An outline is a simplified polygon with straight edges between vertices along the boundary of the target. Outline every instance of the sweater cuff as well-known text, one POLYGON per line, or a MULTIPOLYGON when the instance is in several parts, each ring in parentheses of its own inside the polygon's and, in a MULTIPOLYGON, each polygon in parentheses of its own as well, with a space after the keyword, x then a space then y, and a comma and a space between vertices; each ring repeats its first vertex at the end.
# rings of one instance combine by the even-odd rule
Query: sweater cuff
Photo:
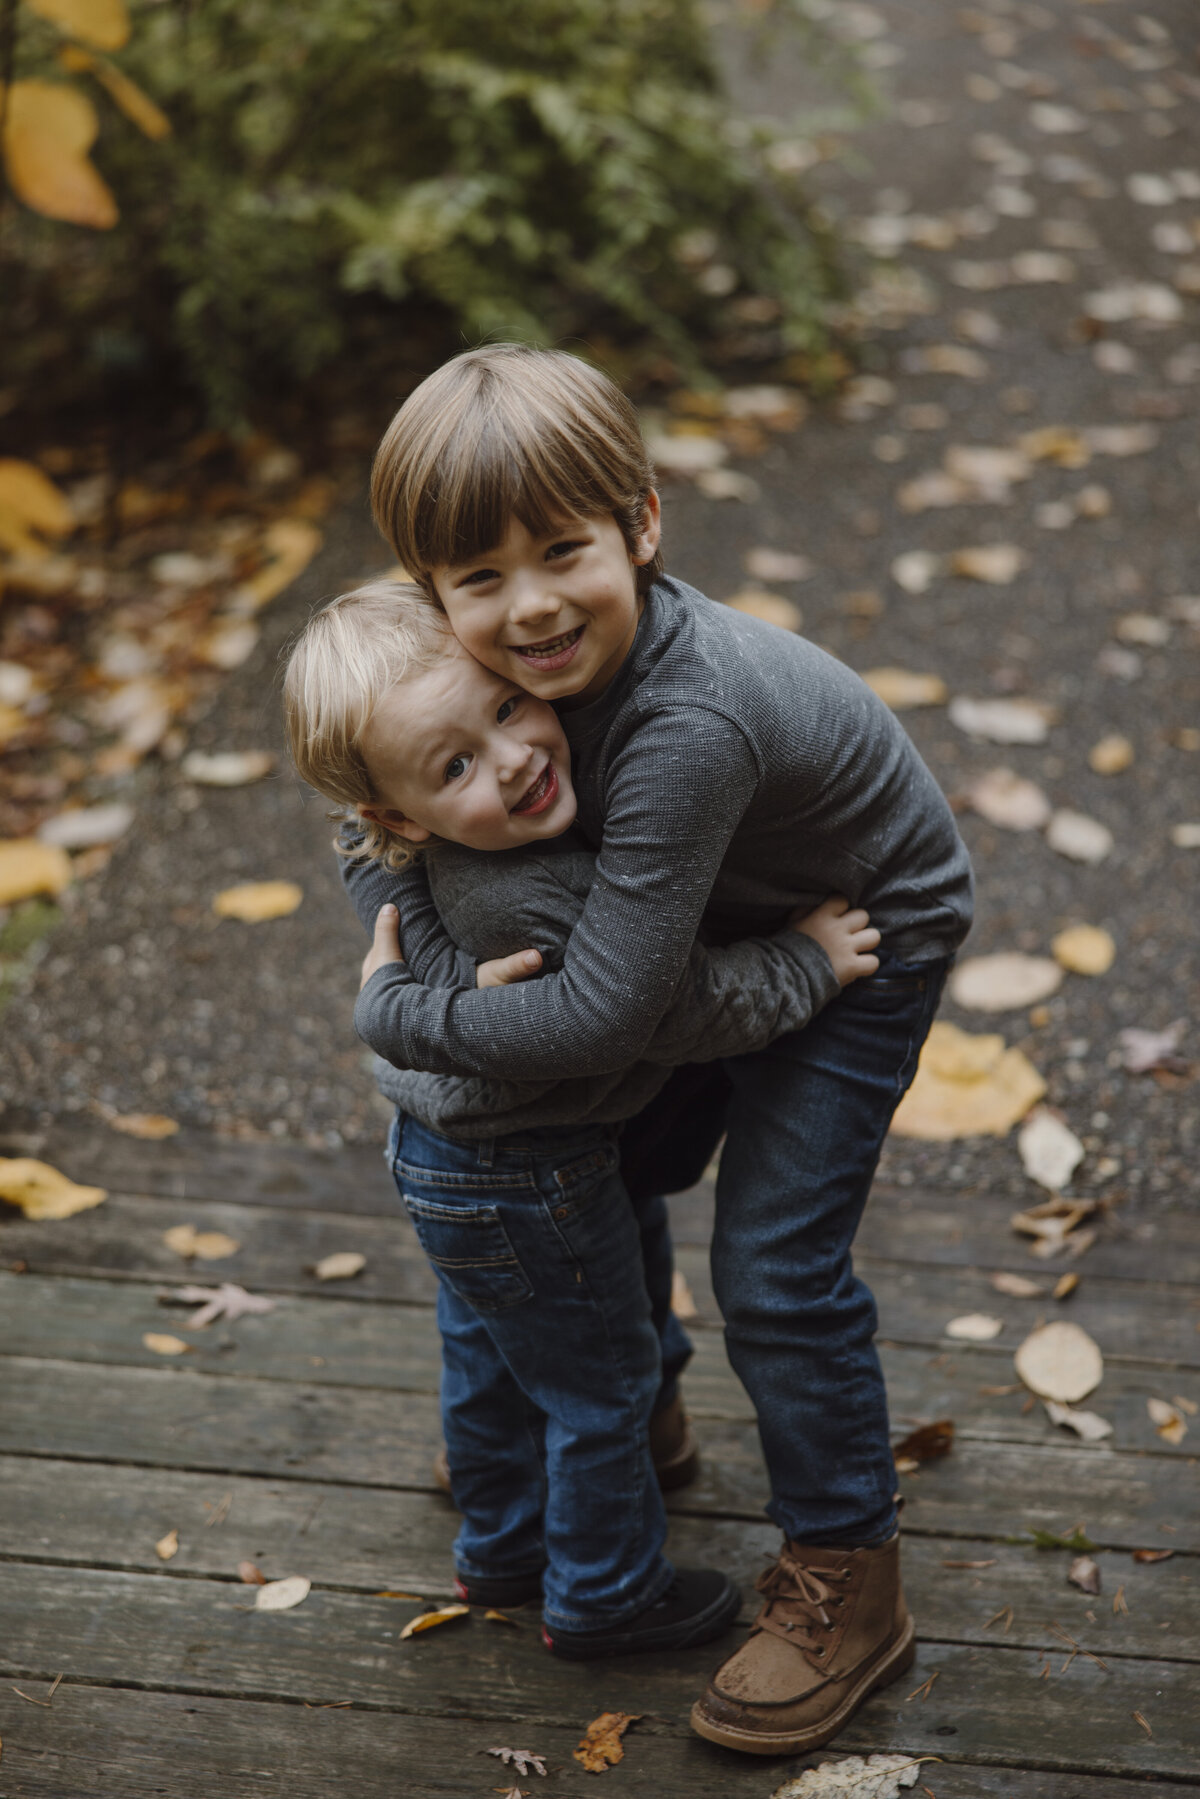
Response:
POLYGON ((817 940, 804 933, 790 928, 775 934, 772 940, 781 946, 800 967, 808 980, 812 994, 814 1015, 840 993, 841 986, 827 953, 817 940))

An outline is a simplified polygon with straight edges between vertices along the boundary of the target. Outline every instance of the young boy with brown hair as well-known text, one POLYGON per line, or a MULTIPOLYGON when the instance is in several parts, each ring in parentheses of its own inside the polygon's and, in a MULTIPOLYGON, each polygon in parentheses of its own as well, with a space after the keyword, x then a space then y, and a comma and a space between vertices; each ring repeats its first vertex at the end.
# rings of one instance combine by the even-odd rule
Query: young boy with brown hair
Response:
MULTIPOLYGON (((804 1022, 846 982, 876 967, 867 915, 830 901, 776 936, 709 952, 694 945, 664 1014, 637 1063, 572 1078, 457 1078, 380 1066, 380 1086, 398 1108, 387 1154, 406 1210, 438 1277, 443 1357, 442 1405, 451 1486, 463 1518, 455 1549, 457 1590, 470 1602, 505 1606, 542 1598, 548 1639, 558 1653, 575 1658, 701 1643, 727 1627, 740 1605, 736 1588, 716 1570, 675 1570, 662 1554, 666 1520, 658 1487, 686 1479, 695 1457, 675 1386, 691 1347, 670 1310, 671 1250, 662 1195, 643 1181, 632 1197, 620 1174, 620 1128, 664 1088, 673 1064, 752 1048, 804 1022)), ((378 877, 420 854, 450 943, 446 978, 474 983, 496 977, 475 964, 533 942, 546 968, 558 968, 591 889, 595 858, 570 831, 575 812, 569 749, 554 709, 470 657, 420 588, 380 581, 340 597, 312 618, 290 656, 284 703, 293 758, 301 775, 353 818, 362 875, 378 877)), ((388 948, 386 911, 363 980, 388 948)), ((676 1185, 696 1178, 704 1162, 678 1165, 676 1185)))
MULTIPOLYGON (((556 706, 572 753, 580 829, 597 852, 594 880, 560 968, 526 984, 485 990, 424 984, 438 951, 438 924, 424 873, 348 863, 348 879, 361 915, 396 901, 407 962, 381 961, 361 992, 355 1017, 362 1036, 395 1066, 505 1079, 587 1077, 630 1064, 644 1054, 701 931, 716 943, 767 930, 833 890, 868 908, 883 937, 879 972, 844 989, 806 1025, 753 1052, 684 1072, 642 1113, 637 1129, 660 1167, 728 1128, 718 1181, 712 1272, 731 1362, 755 1405, 784 1550, 760 1585, 765 1601, 749 1640, 717 1672, 691 1714, 700 1735, 755 1754, 807 1751, 834 1736, 866 1696, 912 1664, 915 1632, 900 1585, 894 1482, 873 1298, 853 1272, 850 1249, 892 1113, 912 1077, 950 962, 972 919, 971 867, 943 795, 893 715, 851 671, 810 643, 714 603, 661 572, 659 503, 632 407, 601 373, 565 354, 498 345, 461 355, 422 383, 396 415, 377 456, 373 492, 376 519, 402 563, 440 604, 461 644, 489 669, 556 706)), ((399 952, 392 924, 380 927, 386 955, 399 952)))

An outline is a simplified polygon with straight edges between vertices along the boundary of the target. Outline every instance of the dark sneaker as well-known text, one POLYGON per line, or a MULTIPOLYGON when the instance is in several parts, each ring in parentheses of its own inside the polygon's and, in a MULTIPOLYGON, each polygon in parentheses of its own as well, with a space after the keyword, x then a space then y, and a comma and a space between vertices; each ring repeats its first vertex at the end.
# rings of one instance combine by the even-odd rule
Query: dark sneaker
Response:
POLYGON ((542 1600, 542 1576, 538 1574, 483 1579, 455 1574, 454 1588, 459 1600, 469 1605, 505 1610, 542 1600))
POLYGON ((626 1622, 613 1628, 586 1632, 570 1631, 543 1625, 543 1640, 555 1654, 565 1659, 582 1660, 633 1653, 678 1649, 709 1641, 733 1624, 741 1607, 741 1592, 721 1572, 707 1569, 679 1569, 663 1597, 626 1622))

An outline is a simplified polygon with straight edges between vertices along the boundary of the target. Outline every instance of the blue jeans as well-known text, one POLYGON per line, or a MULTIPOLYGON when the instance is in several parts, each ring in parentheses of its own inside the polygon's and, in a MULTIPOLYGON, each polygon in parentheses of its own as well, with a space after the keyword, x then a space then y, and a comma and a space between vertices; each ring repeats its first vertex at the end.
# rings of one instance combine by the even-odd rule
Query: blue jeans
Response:
POLYGON ((619 1624, 659 1598, 673 1576, 662 1552, 667 1523, 647 1443, 650 1415, 672 1392, 691 1345, 670 1310, 671 1255, 665 1205, 659 1195, 633 1205, 620 1176, 616 1127, 549 1129, 475 1143, 458 1143, 398 1115, 387 1152, 398 1190, 439 1282, 437 1315, 443 1343, 442 1414, 454 1496, 463 1517, 454 1552, 459 1573, 476 1579, 543 1573, 544 1612, 549 1622, 579 1631, 619 1624))
POLYGON ((718 1181, 712 1264, 714 1290, 723 1315, 729 1359, 754 1405, 772 1490, 768 1512, 789 1539, 806 1543, 870 1544, 886 1539, 895 1528, 895 1478, 883 1377, 873 1342, 878 1318, 872 1294, 853 1271, 851 1249, 893 1111, 912 1079, 952 958, 911 966, 884 955, 877 975, 846 987, 804 1030, 781 1037, 765 1050, 713 1065, 682 1068, 636 1122, 639 1153, 625 1159, 629 1191, 639 1192, 642 1166, 661 1172, 674 1157, 697 1157, 727 1128, 718 1181))

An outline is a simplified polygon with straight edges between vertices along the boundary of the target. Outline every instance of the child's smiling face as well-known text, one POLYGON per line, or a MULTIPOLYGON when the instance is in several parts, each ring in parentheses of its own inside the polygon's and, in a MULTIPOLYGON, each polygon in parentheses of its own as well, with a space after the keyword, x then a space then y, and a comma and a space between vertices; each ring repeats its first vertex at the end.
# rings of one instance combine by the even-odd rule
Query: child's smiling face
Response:
POLYGON ((536 536, 513 517, 503 541, 485 556, 431 570, 436 591, 459 641, 488 668, 547 702, 572 697, 586 702, 602 693, 632 648, 642 607, 637 588, 637 566, 653 559, 660 536, 659 501, 653 490, 647 500, 644 527, 631 551, 611 514, 565 520, 552 535, 536 536))
POLYGON ((553 708, 483 666, 449 636, 446 654, 433 665, 401 681, 385 695, 364 732, 361 747, 379 802, 361 809, 363 814, 414 844, 440 838, 483 851, 498 851, 560 835, 573 822, 576 808, 567 743, 553 708))

